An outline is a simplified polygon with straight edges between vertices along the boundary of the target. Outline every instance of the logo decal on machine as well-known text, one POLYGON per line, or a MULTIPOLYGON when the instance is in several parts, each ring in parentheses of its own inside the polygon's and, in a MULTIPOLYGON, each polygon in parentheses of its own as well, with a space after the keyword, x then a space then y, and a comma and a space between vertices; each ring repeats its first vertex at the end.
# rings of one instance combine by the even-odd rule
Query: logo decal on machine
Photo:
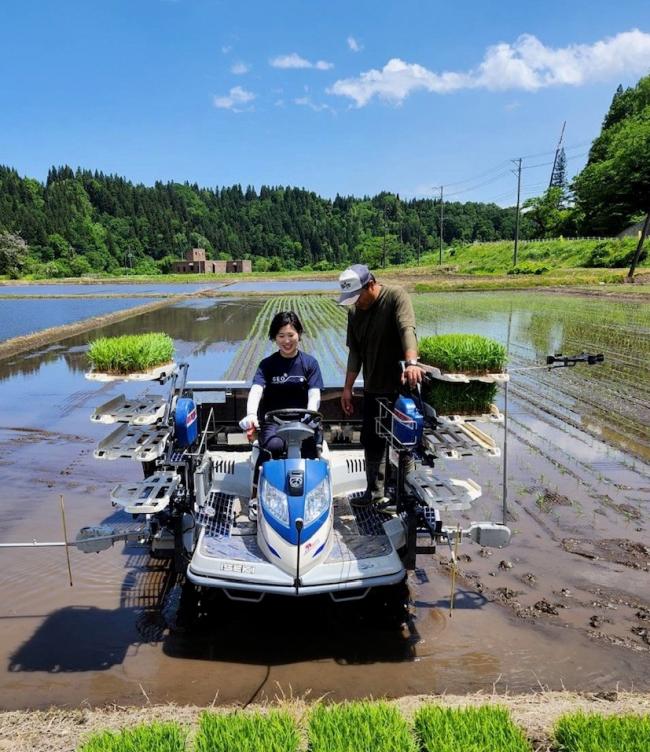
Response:
POLYGON ((196 421, 197 417, 197 413, 196 408, 194 408, 187 414, 186 419, 186 426, 190 426, 191 425, 196 421))
POLYGON ((248 565, 244 564, 238 564, 230 562, 225 562, 220 565, 220 570, 226 572, 230 572, 251 575, 255 574, 255 566, 248 565))

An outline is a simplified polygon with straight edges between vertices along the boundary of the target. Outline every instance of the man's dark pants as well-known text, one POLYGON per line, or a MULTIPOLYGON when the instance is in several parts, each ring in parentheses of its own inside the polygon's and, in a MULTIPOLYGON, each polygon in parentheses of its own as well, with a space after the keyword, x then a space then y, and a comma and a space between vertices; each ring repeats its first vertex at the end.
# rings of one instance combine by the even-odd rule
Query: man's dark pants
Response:
POLYGON ((396 397, 396 393, 372 393, 364 392, 362 415, 362 426, 360 440, 365 454, 367 485, 367 495, 372 498, 379 498, 383 495, 383 491, 380 487, 380 472, 386 449, 386 440, 377 435, 376 420, 379 416, 380 404, 379 399, 386 400, 391 410, 396 397))

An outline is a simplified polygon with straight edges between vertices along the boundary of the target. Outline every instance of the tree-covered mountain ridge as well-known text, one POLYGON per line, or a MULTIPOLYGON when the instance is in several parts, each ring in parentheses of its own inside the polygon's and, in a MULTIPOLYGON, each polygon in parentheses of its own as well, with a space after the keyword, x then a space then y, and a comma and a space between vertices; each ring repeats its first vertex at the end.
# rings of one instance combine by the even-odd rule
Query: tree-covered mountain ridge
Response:
MULTIPOLYGON (((403 200, 397 195, 385 192, 371 198, 337 197, 332 201, 302 188, 272 186, 203 188, 191 183, 157 182, 152 186, 135 184, 120 176, 66 166, 50 168, 45 184, 20 174, 10 166, 0 166, 0 231, 18 235, 29 245, 28 267, 54 277, 96 272, 114 273, 125 267, 143 273, 168 270, 173 259, 181 258, 190 247, 203 247, 212 259, 249 258, 257 270, 326 269, 360 259, 376 266, 386 258, 387 263, 406 263, 439 246, 440 208, 437 200, 403 200)), ((444 203, 443 243, 512 238, 515 226, 515 210, 488 203, 444 203)), ((532 225, 523 223, 522 236, 533 231, 532 225)))

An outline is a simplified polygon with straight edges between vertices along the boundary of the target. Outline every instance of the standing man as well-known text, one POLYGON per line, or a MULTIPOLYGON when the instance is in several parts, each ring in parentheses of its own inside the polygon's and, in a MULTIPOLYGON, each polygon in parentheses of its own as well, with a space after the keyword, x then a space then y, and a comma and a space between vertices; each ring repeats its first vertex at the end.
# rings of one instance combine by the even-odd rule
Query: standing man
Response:
POLYGON ((366 265, 356 264, 343 271, 339 278, 341 293, 337 303, 348 306, 347 343, 349 354, 345 382, 341 402, 344 413, 349 416, 353 413, 352 391, 354 382, 362 368, 364 383, 361 440, 365 455, 367 483, 366 492, 356 505, 366 505, 381 497, 378 478, 385 449, 385 440, 377 435, 375 421, 379 413, 378 398, 385 398, 392 404, 397 395, 401 382, 413 387, 422 381, 422 370, 416 365, 418 355, 413 306, 407 293, 401 288, 379 284, 366 265), (401 373, 400 360, 406 361, 405 371, 401 373))

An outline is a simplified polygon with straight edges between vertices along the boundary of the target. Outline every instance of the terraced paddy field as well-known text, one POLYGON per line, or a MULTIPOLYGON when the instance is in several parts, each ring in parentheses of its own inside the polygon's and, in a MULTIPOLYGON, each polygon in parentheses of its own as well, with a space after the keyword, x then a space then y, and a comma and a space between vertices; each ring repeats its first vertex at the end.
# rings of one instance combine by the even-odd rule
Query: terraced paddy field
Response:
MULTIPOLYGON (((649 404, 650 306, 638 302, 530 292, 413 295, 420 335, 470 331, 509 343, 513 381, 509 391, 508 503, 513 540, 502 552, 464 545, 452 612, 447 554, 422 558, 411 579, 412 615, 407 628, 397 633, 377 629, 360 615, 314 602, 270 603, 253 610, 249 604, 219 614, 210 632, 192 635, 173 630, 168 571, 164 562, 150 561, 137 546, 116 547, 98 557, 71 552, 74 587, 69 588, 64 554, 57 550, 3 552, 3 605, 0 611, 0 706, 6 709, 88 704, 250 704, 284 694, 339 699, 438 693, 495 692, 526 693, 564 688, 592 692, 650 689, 649 404), (605 365, 547 372, 539 366, 548 352, 571 354, 584 350, 605 353, 605 365)), ((304 348, 319 358, 327 384, 341 384, 345 362, 344 312, 327 299, 303 296, 270 299, 181 302, 0 362, 0 465, 3 483, 0 541, 60 539, 59 493, 65 496, 69 530, 115 518, 107 497, 113 485, 139 476, 136 462, 99 463, 91 451, 107 429, 87 420, 92 408, 125 390, 121 385, 94 385, 83 378, 87 341, 99 335, 165 330, 175 341, 178 359, 189 361, 191 379, 250 378, 260 357, 272 350, 264 331, 275 309, 295 308, 305 323, 304 348)), ((485 491, 471 518, 501 519, 502 467, 499 459, 471 458, 439 469, 475 479, 485 491)), ((504 428, 496 423, 486 427, 501 445, 504 428)))

